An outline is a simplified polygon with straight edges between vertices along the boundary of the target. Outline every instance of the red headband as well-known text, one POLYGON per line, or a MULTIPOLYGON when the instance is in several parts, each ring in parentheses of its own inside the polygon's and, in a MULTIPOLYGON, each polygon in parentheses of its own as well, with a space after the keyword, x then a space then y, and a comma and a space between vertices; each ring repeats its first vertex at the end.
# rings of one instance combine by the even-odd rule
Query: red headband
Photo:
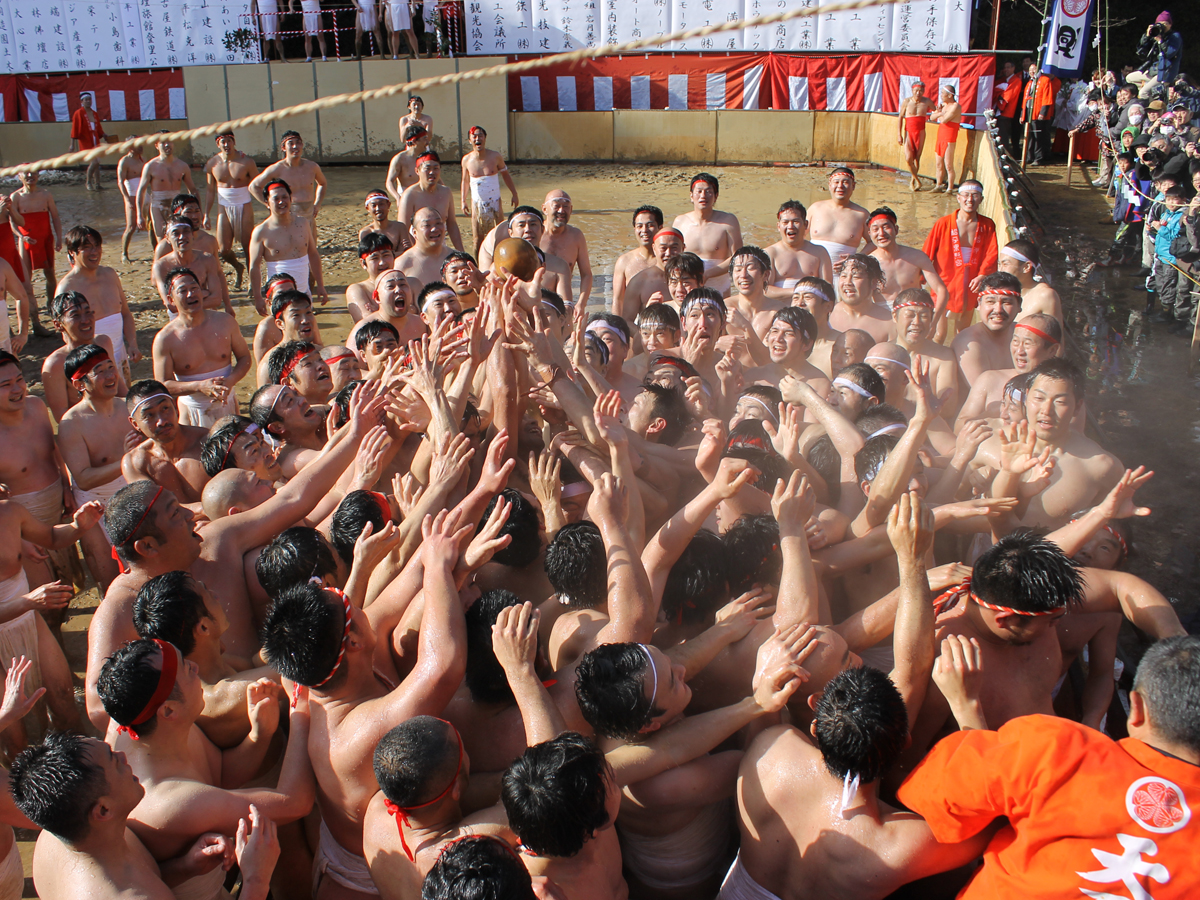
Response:
POLYGON ((1026 611, 987 602, 978 597, 971 589, 971 576, 967 576, 962 583, 950 588, 934 599, 935 615, 939 615, 954 608, 964 596, 968 597, 980 606, 996 612, 1020 616, 1037 617, 1043 617, 1053 615, 1060 611, 1059 609, 1036 611, 1026 611))
MULTIPOLYGON (((277 320, 285 312, 288 307, 294 303, 294 300, 289 300, 282 305, 279 311, 274 314, 273 318, 277 320)), ((270 298, 272 294, 268 294, 268 298, 270 298)))
POLYGON ((430 151, 419 155, 414 162, 419 165, 424 159, 431 159, 440 164, 440 161, 434 152, 430 151))
POLYGON ((285 283, 289 283, 292 284, 292 289, 296 289, 296 282, 289 278, 282 278, 275 281, 269 286, 267 288, 266 293, 267 299, 271 299, 274 293, 278 290, 280 290, 280 286, 285 283))
POLYGON ((894 225, 897 225, 896 219, 884 213, 879 213, 869 219, 867 225, 868 229, 877 219, 883 219, 894 225))
POLYGON ((161 650, 162 664, 156 689, 142 711, 127 725, 119 725, 117 732, 126 734, 135 741, 140 739, 135 728, 151 719, 170 695, 175 686, 178 666, 178 655, 174 646, 168 642, 154 638, 154 642, 161 650))
POLYGON ((484 131, 481 127, 476 125, 471 127, 468 132, 469 136, 473 136, 475 133, 484 131))
MULTIPOLYGON (((345 614, 340 650, 333 666, 329 674, 311 687, 319 688, 329 682, 339 670, 345 655, 348 635, 352 617, 352 605, 347 595, 339 589, 330 587, 322 589, 331 591, 341 598, 345 614)), ((293 687, 292 708, 297 705, 300 685, 297 681, 293 687)), ((319 580, 314 577, 314 581, 319 580)))
POLYGON ((221 463, 221 470, 224 470, 226 465, 233 450, 237 438, 245 434, 252 434, 258 431, 258 424, 252 423, 237 434, 235 434, 231 440, 221 463))
MULTIPOLYGON (((127 543, 131 540, 143 523, 164 489, 161 485, 158 489, 154 495, 136 524, 127 537, 125 543, 127 543)), ((113 547, 111 553, 113 560, 117 562, 121 574, 127 574, 129 571, 124 562, 120 557, 115 547, 113 547)))
POLYGON ((681 242, 685 242, 684 235, 679 230, 672 227, 663 227, 656 232, 652 240, 652 243, 665 234, 672 234, 678 237, 681 242))
POLYGON ((401 807, 385 797, 385 809, 388 814, 396 818, 398 832, 402 846, 410 862, 415 862, 414 854, 408 845, 404 835, 404 826, 412 827, 408 813, 412 811, 433 805, 441 801, 449 794, 456 784, 461 770, 464 752, 461 736, 456 728, 450 723, 440 718, 438 720, 452 728, 458 743, 459 752, 458 761, 454 775, 444 789, 436 796, 428 801, 408 807, 401 807))
POLYGON ((282 385, 287 380, 298 365, 312 350, 308 349, 298 349, 282 370, 277 383, 282 385))
POLYGON ((385 494, 371 490, 370 495, 375 498, 386 520, 391 520, 392 516, 391 506, 385 494))
POLYGON ((1031 325, 1019 322, 1014 326, 1017 328, 1023 328, 1040 337, 1052 344, 1057 344, 1060 342, 1045 332, 1031 325))
POLYGON ((922 298, 911 297, 903 301, 895 303, 892 308, 894 312, 903 308, 910 307, 920 307, 932 309, 935 307, 934 301, 930 297, 922 298))
POLYGON ((80 366, 71 377, 71 382, 77 382, 81 381, 100 363, 110 359, 106 351, 91 357, 80 366))
POLYGON ((994 295, 1021 299, 1022 297, 1021 292, 1005 289, 993 288, 983 290, 982 295, 994 295))
POLYGON ((283 187, 287 193, 291 196, 290 186, 284 181, 280 179, 276 179, 267 184, 264 189, 264 194, 269 194, 272 189, 276 187, 283 187))
MULTIPOLYGON (((1121 560, 1128 556, 1128 548, 1125 540, 1121 534, 1109 524, 1104 524, 1101 529, 1110 534, 1118 543, 1121 553, 1121 560)), ((1077 519, 1070 519, 1071 523, 1078 521, 1077 519)))

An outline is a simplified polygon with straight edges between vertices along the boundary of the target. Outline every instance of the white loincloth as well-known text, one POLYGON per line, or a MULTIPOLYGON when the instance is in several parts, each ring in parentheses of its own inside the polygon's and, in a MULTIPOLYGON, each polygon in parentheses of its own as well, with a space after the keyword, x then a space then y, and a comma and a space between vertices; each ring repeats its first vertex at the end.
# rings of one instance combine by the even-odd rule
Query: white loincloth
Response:
POLYGON ((263 37, 268 39, 275 38, 278 33, 278 20, 279 22, 277 0, 257 0, 261 33, 263 37))
MULTIPOLYGON (((182 394, 177 397, 180 424, 210 428, 216 421, 225 416, 238 414, 239 408, 233 388, 229 385, 230 391, 225 401, 218 401, 204 394, 182 394)), ((228 377, 232 372, 232 366, 228 365, 219 370, 187 376, 177 375, 176 380, 182 382, 197 382, 219 377, 228 377)))
POLYGON ((223 900, 230 896, 223 888, 226 873, 222 865, 217 865, 212 871, 204 875, 194 877, 171 889, 177 900, 223 900))
POLYGON ((857 252, 858 248, 857 245, 846 245, 838 242, 821 240, 810 238, 810 242, 826 249, 835 270, 847 257, 857 252))
POLYGON ((292 277, 296 284, 297 289, 304 293, 309 293, 309 257, 305 256, 282 260, 270 260, 266 262, 268 278, 273 275, 282 272, 292 277))
POLYGON ((692 821, 677 831, 654 836, 632 833, 617 826, 621 842, 623 863, 638 880, 647 887, 657 891, 677 890, 700 884, 717 873, 728 858, 727 852, 732 842, 733 832, 730 802, 726 800, 702 807, 692 821))
POLYGON ((327 875, 336 883, 344 887, 366 894, 378 895, 379 891, 372 879, 364 857, 355 854, 347 850, 339 844, 329 831, 323 820, 320 824, 320 838, 313 865, 313 895, 316 896, 322 876, 327 875))
POLYGON ((245 205, 251 203, 253 199, 247 187, 217 187, 219 209, 229 221, 235 233, 240 235, 242 226, 242 217, 245 205))
MULTIPOLYGON (((25 685, 26 694, 30 695, 43 685, 40 669, 37 611, 28 610, 15 618, 0 624, 0 658, 4 661, 0 671, 6 673, 10 661, 24 656, 33 663, 26 678, 25 685)), ((6 600, 12 600, 28 592, 28 584, 23 571, 19 575, 0 583, 0 595, 6 600)))
POLYGON ((140 186, 141 180, 140 176, 133 178, 125 179, 124 183, 131 202, 136 203, 136 198, 138 190, 140 186))
POLYGON ((960 247, 962 259, 964 267, 970 266, 973 247, 965 246, 960 247))
POLYGON ((51 527, 62 524, 64 507, 63 502, 62 481, 57 476, 51 483, 41 490, 29 493, 16 495, 10 495, 9 499, 19 503, 23 506, 37 519, 44 524, 51 527))
POLYGON ((774 286, 781 288, 788 291, 793 291, 801 279, 797 278, 785 278, 775 282, 774 286))
POLYGON ((781 900, 776 895, 761 887, 746 871, 741 863, 740 852, 729 870, 722 884, 717 900, 781 900))
POLYGON ((115 364, 121 369, 127 359, 127 354, 124 336, 124 319, 120 312, 95 320, 95 336, 104 335, 109 337, 113 346, 115 364))
POLYGON ((178 191, 158 191, 150 190, 150 206, 152 211, 156 209, 165 221, 171 214, 171 202, 178 193, 178 191))
MULTIPOLYGON (((28 580, 24 568, 20 567, 16 575, 0 581, 0 602, 11 602, 29 591, 28 580)), ((0 662, 7 658, 12 657, 0 657, 0 662)))
POLYGON ((711 269, 722 264, 723 260, 702 259, 705 275, 704 286, 716 290, 724 296, 728 295, 731 284, 730 276, 728 272, 722 275, 709 278, 708 273, 711 269))
POLYGON ((397 32, 412 29, 411 13, 408 0, 388 0, 387 6, 388 18, 391 29, 397 32))
POLYGON ((358 10, 356 20, 356 24, 364 31, 371 31, 375 29, 378 23, 378 19, 375 0, 355 0, 355 4, 358 10))
POLYGON ((470 178, 470 190, 475 215, 481 219, 488 215, 498 215, 501 207, 500 179, 498 173, 470 178))
POLYGON ((305 35, 310 35, 314 36, 321 30, 320 0, 301 0, 301 5, 303 13, 303 28, 305 35))
POLYGON ((18 846, 14 835, 9 852, 0 864, 0 900, 20 900, 23 894, 24 884, 24 875, 22 862, 18 846))
POLYGON ((114 480, 86 491, 73 482, 72 491, 77 507, 91 501, 97 501, 105 503, 119 490, 128 484, 123 475, 118 475, 114 480))

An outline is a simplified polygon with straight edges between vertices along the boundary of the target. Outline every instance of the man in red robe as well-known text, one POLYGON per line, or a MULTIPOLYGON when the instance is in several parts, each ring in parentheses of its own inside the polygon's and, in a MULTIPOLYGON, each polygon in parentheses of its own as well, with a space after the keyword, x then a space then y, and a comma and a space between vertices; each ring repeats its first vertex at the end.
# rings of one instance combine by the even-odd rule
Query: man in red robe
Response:
POLYGON ((934 263, 949 292, 947 318, 953 317, 958 332, 968 326, 977 304, 979 284, 983 276, 996 271, 998 252, 995 223, 989 217, 978 214, 978 209, 982 199, 982 185, 976 180, 965 180, 957 191, 959 210, 936 220, 925 241, 923 251, 934 263))
MULTIPOLYGON (((80 97, 81 107, 72 115, 70 152, 91 150, 104 140, 105 136, 98 113, 93 108, 93 95, 88 92, 82 92, 80 97)), ((86 172, 85 182, 88 190, 102 190, 99 179, 99 160, 95 159, 89 165, 86 172)))

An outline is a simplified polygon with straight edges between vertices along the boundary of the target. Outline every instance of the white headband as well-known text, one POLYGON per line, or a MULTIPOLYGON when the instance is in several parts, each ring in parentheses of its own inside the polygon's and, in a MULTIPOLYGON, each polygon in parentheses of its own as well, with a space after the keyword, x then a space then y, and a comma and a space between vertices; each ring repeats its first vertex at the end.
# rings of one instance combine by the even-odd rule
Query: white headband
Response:
POLYGON ((767 413, 777 426, 779 422, 776 412, 773 411, 767 403, 757 396, 750 394, 745 394, 739 399, 747 400, 760 405, 767 413))
POLYGON ((903 423, 894 423, 885 426, 877 430, 870 435, 869 434, 868 440, 880 436, 896 432, 897 431, 904 431, 908 427, 903 423))
POLYGON ((793 292, 793 296, 809 293, 813 294, 819 297, 825 302, 831 302, 831 298, 819 287, 808 285, 797 286, 793 292))
POLYGON ((983 192, 982 188, 978 185, 973 183, 967 183, 959 187, 957 192, 958 194, 969 193, 976 193, 982 196, 983 192))
POLYGON ((277 393, 277 394, 270 407, 269 411, 269 415, 273 414, 276 406, 284 391, 290 389, 286 386, 281 386, 281 391, 277 393))
POLYGON ((160 398, 172 399, 169 394, 161 393, 155 393, 144 398, 137 403, 129 413, 130 418, 133 418, 138 410, 145 404, 153 400, 160 398))
POLYGON ((874 398, 874 394, 868 391, 864 388, 846 378, 839 376, 833 380, 833 385, 847 387, 864 398, 874 398))
POLYGON ((541 305, 545 307, 557 315, 562 315, 556 306, 552 303, 544 299, 539 301, 541 305))
POLYGON ((422 313, 426 312, 431 304, 436 301, 445 298, 452 299, 456 296, 453 290, 449 289, 439 289, 431 293, 427 296, 421 309, 422 313))
POLYGON ((912 371, 911 366, 900 361, 885 357, 869 355, 864 357, 864 361, 881 361, 896 364, 908 371, 912 371))
POLYGON ((1018 251, 1014 250, 1007 246, 1005 246, 999 250, 1000 254, 1026 264, 1035 265, 1032 261, 1018 251))
POLYGON ((597 335, 604 332, 610 333, 618 339, 623 345, 627 345, 628 341, 625 336, 620 330, 603 320, 597 320, 590 323, 587 327, 587 332, 597 335))
POLYGON ((645 655, 651 668, 653 681, 653 688, 650 703, 650 709, 654 708, 657 692, 657 670, 652 656, 648 648, 643 643, 638 643, 637 645, 645 655))

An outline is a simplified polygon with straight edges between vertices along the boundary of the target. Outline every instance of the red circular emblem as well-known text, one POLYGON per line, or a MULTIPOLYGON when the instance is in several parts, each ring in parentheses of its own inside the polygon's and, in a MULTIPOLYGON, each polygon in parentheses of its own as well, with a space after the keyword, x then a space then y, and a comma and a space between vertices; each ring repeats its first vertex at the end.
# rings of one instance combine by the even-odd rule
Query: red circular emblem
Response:
POLYGON ((1191 811, 1179 786, 1165 779, 1151 776, 1136 780, 1127 790, 1126 801, 1127 810, 1133 819, 1146 830, 1156 833, 1171 833, 1184 827, 1191 818, 1191 811))
POLYGON ((1091 0, 1062 0, 1062 8, 1064 15, 1070 18, 1077 18, 1083 16, 1089 7, 1091 0))

